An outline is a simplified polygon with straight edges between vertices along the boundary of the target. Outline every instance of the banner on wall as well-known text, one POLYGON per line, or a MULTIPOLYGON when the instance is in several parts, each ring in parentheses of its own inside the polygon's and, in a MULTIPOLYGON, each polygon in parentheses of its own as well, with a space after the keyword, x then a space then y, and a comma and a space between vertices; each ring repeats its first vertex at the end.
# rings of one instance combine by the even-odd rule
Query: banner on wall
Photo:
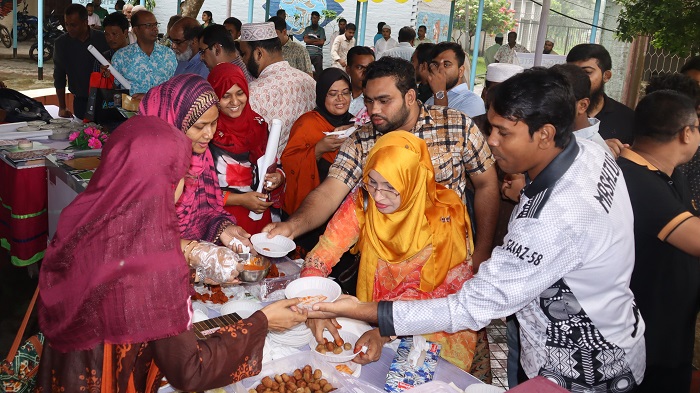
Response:
POLYGON ((450 17, 450 12, 451 0, 433 0, 429 2, 422 1, 418 3, 418 8, 416 24, 416 29, 422 25, 426 25, 426 37, 435 43, 447 41, 450 17))

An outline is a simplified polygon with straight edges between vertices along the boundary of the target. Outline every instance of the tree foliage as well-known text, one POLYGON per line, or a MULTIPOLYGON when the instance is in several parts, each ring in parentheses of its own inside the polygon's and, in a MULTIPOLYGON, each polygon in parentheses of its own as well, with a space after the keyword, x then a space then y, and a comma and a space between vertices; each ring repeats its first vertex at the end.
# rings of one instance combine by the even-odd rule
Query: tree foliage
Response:
POLYGON ((651 43, 655 48, 663 49, 680 56, 686 56, 690 53, 695 54, 700 52, 700 0, 665 0, 661 1, 649 0, 617 0, 623 8, 618 18, 618 36, 622 39, 628 41, 639 35, 651 37, 651 43))
MULTIPOLYGON (((508 0, 484 0, 484 10, 482 20, 482 30, 489 34, 503 33, 509 31, 515 27, 517 22, 514 16, 514 10, 510 10, 510 5, 508 0)), ((465 30, 465 15, 467 4, 469 8, 469 37, 474 36, 477 22, 479 0, 456 0, 453 24, 455 29, 465 30)))

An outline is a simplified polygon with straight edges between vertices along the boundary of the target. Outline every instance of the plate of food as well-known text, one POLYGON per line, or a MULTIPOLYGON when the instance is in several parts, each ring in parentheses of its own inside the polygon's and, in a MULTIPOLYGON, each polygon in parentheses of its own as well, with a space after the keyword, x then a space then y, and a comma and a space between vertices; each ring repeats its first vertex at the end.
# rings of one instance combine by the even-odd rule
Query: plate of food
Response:
POLYGON ((341 287, 333 280, 323 277, 302 277, 289 283, 285 289, 285 297, 289 299, 294 298, 300 298, 299 307, 310 309, 314 304, 320 302, 333 302, 341 295, 341 287))
POLYGON ((343 138, 347 138, 358 128, 354 126, 353 126, 343 130, 327 132, 323 133, 328 136, 334 135, 341 139, 343 138))
POLYGON ((265 232, 251 236, 250 240, 255 250, 260 254, 269 257, 276 258, 283 257, 293 250, 294 250, 296 246, 293 240, 280 235, 277 235, 272 238, 268 238, 268 234, 265 232))
POLYGON ((355 344, 359 338, 358 336, 352 333, 339 330, 340 340, 335 340, 329 331, 327 329, 324 333, 324 342, 319 344, 313 336, 309 342, 309 345, 316 356, 319 356, 326 361, 333 363, 341 363, 350 361, 357 355, 354 351, 355 344))

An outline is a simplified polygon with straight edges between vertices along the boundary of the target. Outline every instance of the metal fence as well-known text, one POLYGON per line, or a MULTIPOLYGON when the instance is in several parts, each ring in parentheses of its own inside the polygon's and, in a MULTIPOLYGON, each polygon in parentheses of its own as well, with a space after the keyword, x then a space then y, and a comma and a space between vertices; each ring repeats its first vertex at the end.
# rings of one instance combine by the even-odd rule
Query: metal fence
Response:
MULTIPOLYGON (((590 42, 591 27, 584 27, 560 25, 553 25, 549 24, 547 28, 547 32, 546 37, 555 41, 555 45, 554 50, 561 55, 566 54, 570 49, 579 44, 590 42)), ((534 51, 536 44, 539 21, 523 20, 519 22, 518 31, 518 41, 530 50, 534 51)), ((599 42, 600 34, 598 34, 595 41, 599 42)))
POLYGON ((684 57, 671 54, 661 49, 658 49, 649 44, 646 52, 644 64, 644 69, 642 77, 642 81, 644 82, 648 81, 651 77, 661 74, 678 72, 681 68, 690 58, 690 56, 684 57))

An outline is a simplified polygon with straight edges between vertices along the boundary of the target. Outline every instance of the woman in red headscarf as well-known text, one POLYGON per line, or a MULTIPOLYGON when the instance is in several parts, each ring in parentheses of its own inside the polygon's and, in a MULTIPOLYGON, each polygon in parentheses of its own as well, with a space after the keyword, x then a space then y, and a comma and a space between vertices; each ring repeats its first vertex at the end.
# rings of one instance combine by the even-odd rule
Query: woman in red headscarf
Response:
POLYGON ((164 375, 177 390, 198 391, 220 387, 260 372, 263 346, 267 331, 288 328, 305 318, 289 309, 298 299, 273 304, 234 325, 222 328, 204 340, 198 340, 192 330, 188 260, 192 265, 190 243, 181 240, 175 203, 182 192, 183 178, 190 167, 191 143, 185 134, 159 118, 151 116, 135 116, 116 129, 105 147, 100 165, 86 189, 61 214, 56 233, 46 252, 39 279, 40 297, 38 308, 40 327, 46 338, 37 379, 37 392, 156 392, 164 375))
POLYGON ((249 233, 259 233, 271 220, 270 206, 280 208, 284 179, 283 173, 275 168, 269 169, 265 177, 266 183, 263 191, 272 192, 268 201, 268 195, 254 191, 258 188, 258 170, 265 170, 257 167, 257 159, 264 155, 268 138, 268 126, 262 117, 253 111, 248 103, 249 91, 248 84, 242 71, 238 66, 228 63, 221 63, 212 69, 208 79, 219 99, 220 114, 216 131, 209 147, 214 157, 219 185, 223 192, 223 207, 236 218, 237 224, 249 233), (261 219, 256 221, 249 218, 250 211, 264 215, 261 219))

